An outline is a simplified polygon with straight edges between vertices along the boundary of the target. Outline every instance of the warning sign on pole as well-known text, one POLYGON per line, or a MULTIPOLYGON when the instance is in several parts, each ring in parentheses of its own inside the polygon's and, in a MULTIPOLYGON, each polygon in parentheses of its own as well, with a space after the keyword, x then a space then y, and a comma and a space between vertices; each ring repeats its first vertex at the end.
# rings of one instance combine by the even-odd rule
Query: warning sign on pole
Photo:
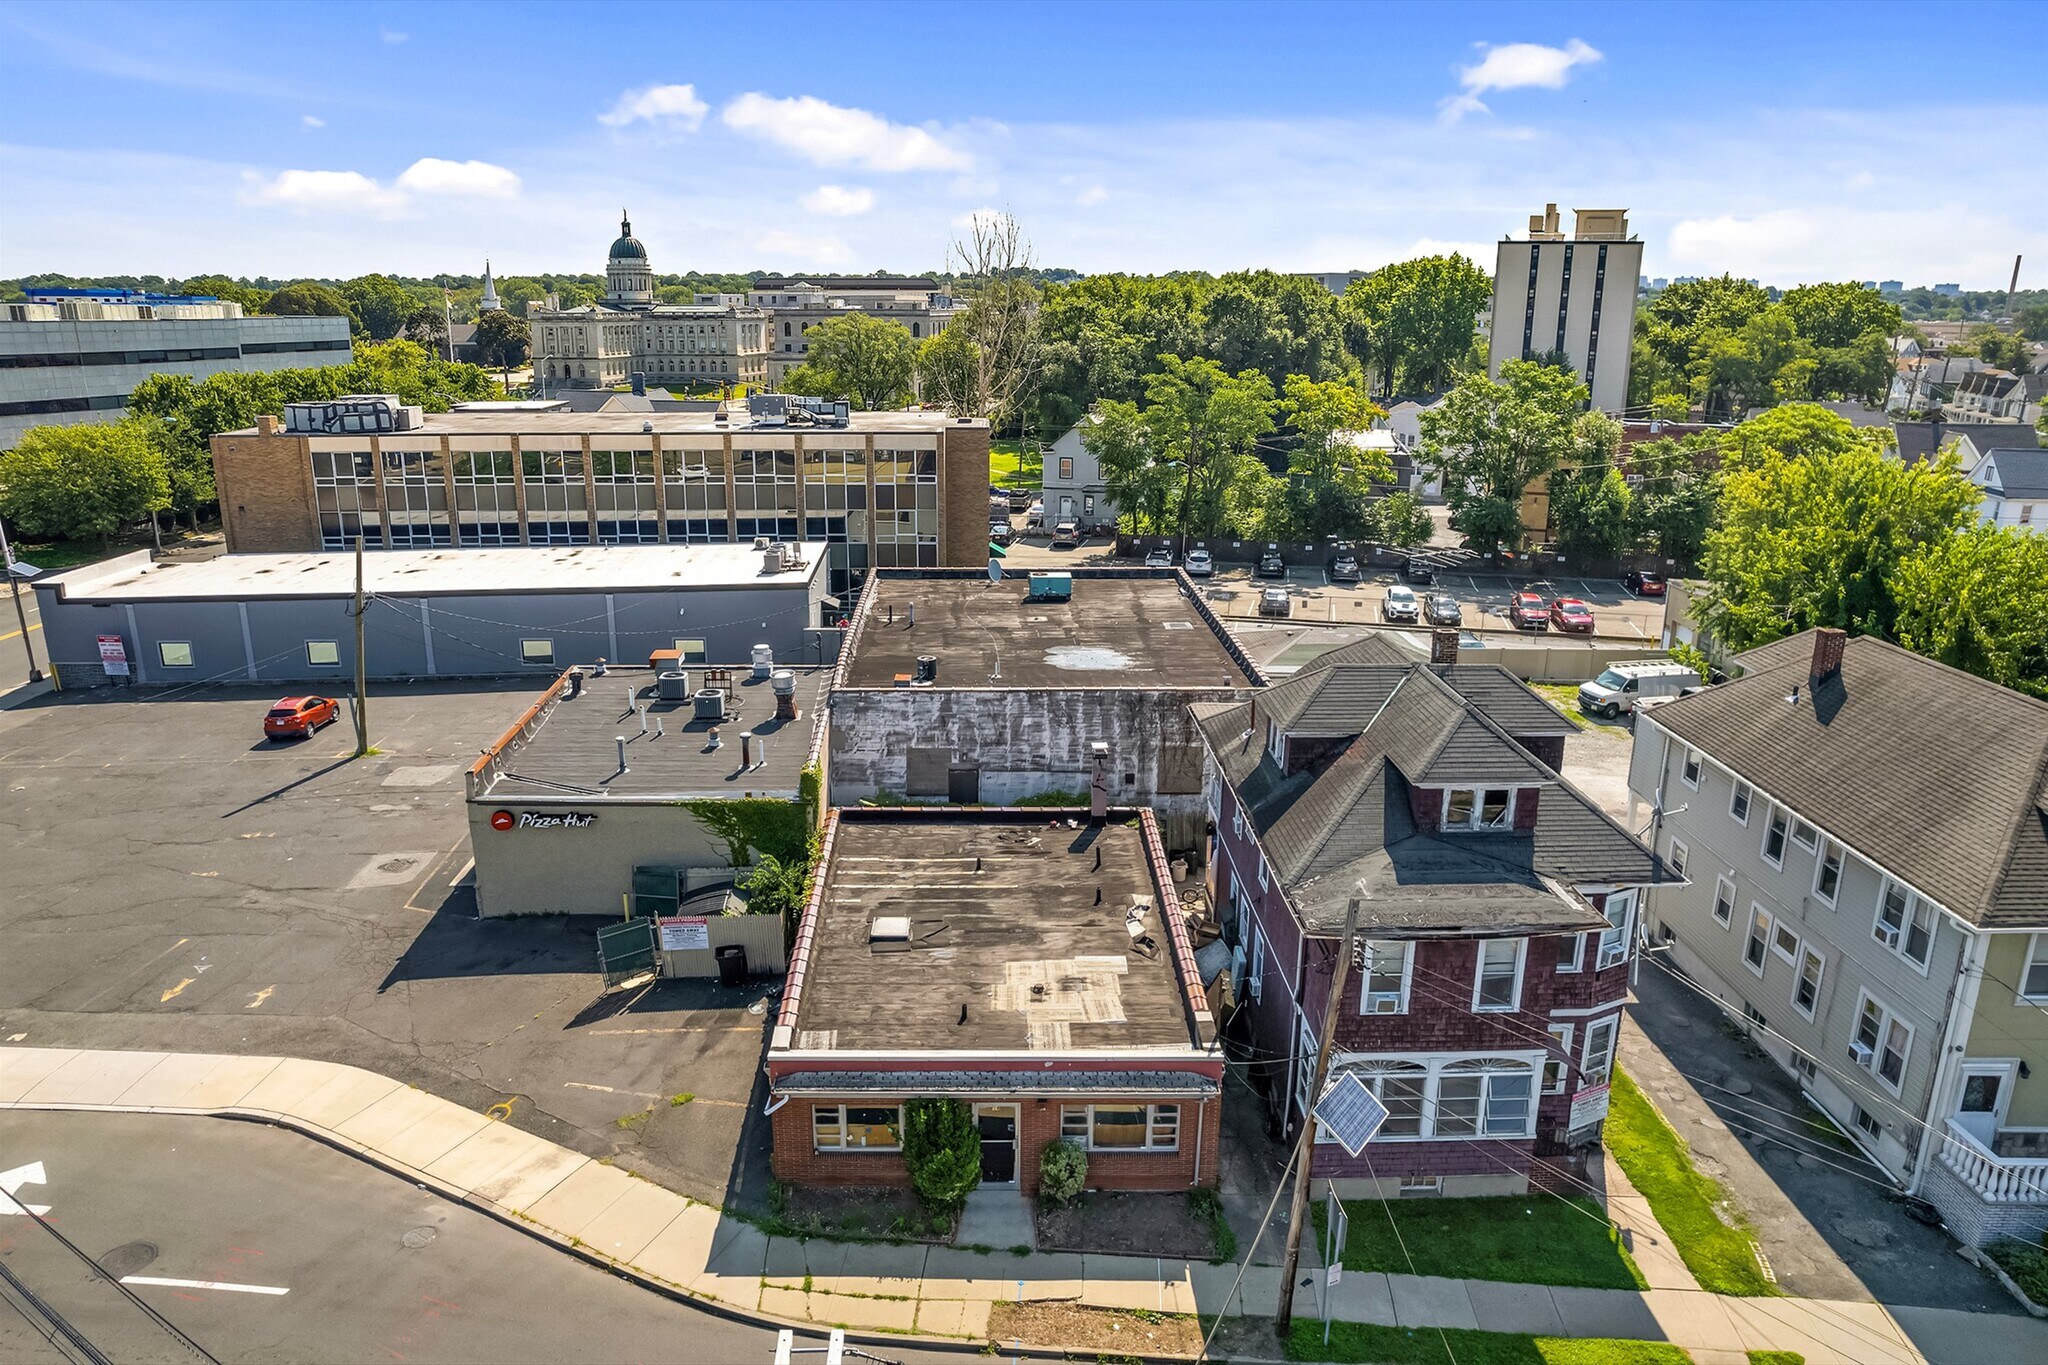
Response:
POLYGON ((98 635, 97 640, 99 652, 105 674, 109 676, 129 676, 130 668, 122 639, 119 635, 98 635))

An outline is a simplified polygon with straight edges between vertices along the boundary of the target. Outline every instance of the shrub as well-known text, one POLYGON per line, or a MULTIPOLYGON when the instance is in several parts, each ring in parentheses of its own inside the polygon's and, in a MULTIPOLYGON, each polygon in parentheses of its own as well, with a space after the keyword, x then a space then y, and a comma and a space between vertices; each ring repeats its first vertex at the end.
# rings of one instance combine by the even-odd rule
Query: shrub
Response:
POLYGON ((1076 1198, 1086 1186, 1088 1163, 1086 1152, 1077 1144, 1064 1138, 1045 1145, 1040 1156, 1040 1197, 1051 1204, 1066 1204, 1076 1198))
POLYGON ((2002 1268, 2036 1304, 2048 1304, 2048 1252, 2041 1247, 2010 1239, 1995 1242, 1984 1248, 1986 1254, 2002 1268))
POLYGON ((905 1106, 902 1145, 905 1163, 916 1191, 929 1208, 956 1209, 980 1183, 980 1137, 969 1104, 955 1099, 921 1098, 908 1100, 905 1106))

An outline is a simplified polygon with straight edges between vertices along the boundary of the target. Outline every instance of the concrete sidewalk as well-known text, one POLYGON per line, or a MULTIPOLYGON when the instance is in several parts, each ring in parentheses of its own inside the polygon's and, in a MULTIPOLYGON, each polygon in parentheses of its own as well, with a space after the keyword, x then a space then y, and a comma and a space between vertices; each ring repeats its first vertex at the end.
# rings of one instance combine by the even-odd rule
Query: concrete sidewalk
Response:
MULTIPOLYGON (((303 1132, 651 1284, 773 1320, 984 1342, 996 1302, 1051 1301, 1172 1313, 1224 1312, 1236 1268, 1122 1255, 974 1253, 949 1247, 783 1240, 613 1167, 396 1081, 342 1064, 280 1058, 0 1047, 0 1107, 178 1113, 261 1119, 303 1132)), ((1682 1287, 1620 1292, 1353 1272, 1332 1293, 1330 1309, 1340 1319, 1404 1326, 1443 1326, 1560 1336, 1668 1340, 1688 1349, 1702 1365, 1738 1364, 1747 1349, 1796 1349, 1813 1365, 1922 1365, 1924 1358, 1885 1308, 1870 1302, 1729 1298, 1682 1287)), ((1281 1287, 1278 1268, 1253 1266, 1228 1312, 1264 1316, 1274 1312, 1281 1287)), ((2019 1358, 2048 1360, 2048 1326, 2023 1319, 1996 1319, 2019 1358)), ((1921 1337, 1963 1338, 1936 1359, 1962 1359, 1975 1328, 1931 1319, 1918 1325, 1921 1337)), ((1296 1305, 1303 1316, 1320 1313, 1311 1290, 1296 1305)))

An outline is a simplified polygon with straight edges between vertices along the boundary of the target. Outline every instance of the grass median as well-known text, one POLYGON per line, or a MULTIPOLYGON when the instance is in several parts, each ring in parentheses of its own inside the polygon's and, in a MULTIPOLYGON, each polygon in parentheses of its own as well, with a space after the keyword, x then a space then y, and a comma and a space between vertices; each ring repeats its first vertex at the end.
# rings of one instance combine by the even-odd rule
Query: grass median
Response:
POLYGON ((1736 1213, 1724 1218, 1721 1208, 1733 1208, 1723 1187, 1694 1168, 1688 1146, 1625 1073, 1616 1067, 1612 1083, 1611 1105, 1605 1126, 1605 1144, 1642 1196, 1690 1271, 1708 1292, 1747 1296, 1768 1296, 1782 1293, 1765 1275, 1755 1251, 1755 1239, 1736 1213))
MULTIPOLYGON (((1348 1271, 1410 1273, 1411 1257, 1414 1274, 1574 1287, 1640 1289, 1648 1286, 1599 1207, 1591 1201, 1536 1192, 1526 1196, 1347 1201, 1348 1231, 1341 1258, 1348 1271)), ((1326 1236, 1324 1204, 1313 1206, 1317 1235, 1326 1236)))

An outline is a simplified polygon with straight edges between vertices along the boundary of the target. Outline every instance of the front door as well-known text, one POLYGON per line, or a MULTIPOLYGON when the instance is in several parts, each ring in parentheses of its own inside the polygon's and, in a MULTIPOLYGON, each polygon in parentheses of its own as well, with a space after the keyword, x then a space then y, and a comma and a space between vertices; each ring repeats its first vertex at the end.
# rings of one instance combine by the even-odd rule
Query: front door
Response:
POLYGON ((2010 1100, 2015 1062, 2010 1059, 1986 1062, 1964 1062, 1960 1070, 1960 1089, 1955 1117, 1962 1126, 1988 1150, 1992 1147, 1996 1132, 2004 1123, 2010 1100))
POLYGON ((954 767, 949 769, 948 780, 948 801, 953 804, 977 804, 979 800, 979 767, 954 767))
POLYGON ((994 1185, 1015 1184, 1017 1177, 1017 1106, 1005 1104, 979 1104, 974 1107, 981 1143, 981 1179, 983 1184, 994 1185))

